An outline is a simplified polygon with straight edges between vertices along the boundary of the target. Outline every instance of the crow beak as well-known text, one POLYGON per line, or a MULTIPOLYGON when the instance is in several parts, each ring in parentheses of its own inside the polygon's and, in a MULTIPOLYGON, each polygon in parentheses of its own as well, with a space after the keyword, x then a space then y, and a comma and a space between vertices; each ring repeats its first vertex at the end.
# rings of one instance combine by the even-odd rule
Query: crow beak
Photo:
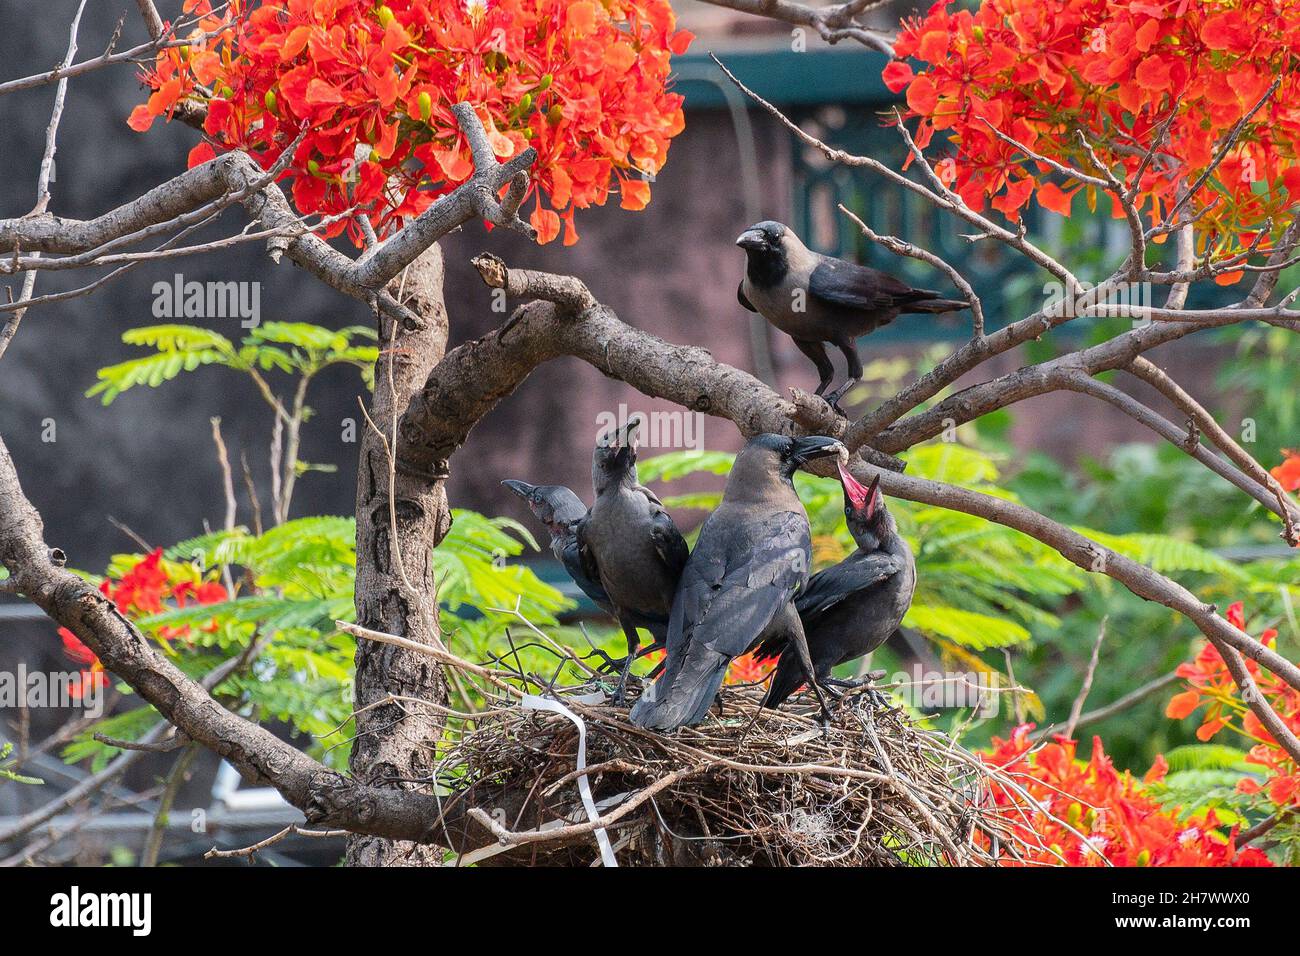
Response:
POLYGON ((636 444, 636 434, 643 421, 641 414, 634 414, 628 418, 625 424, 611 433, 610 442, 610 447, 616 450, 629 449, 634 449, 636 444))
POLYGON ((502 480, 501 484, 509 489, 517 495, 526 500, 530 498, 535 490, 535 486, 523 481, 511 479, 502 480))
POLYGON ((741 234, 735 241, 735 245, 745 249, 761 249, 766 247, 767 243, 766 235, 760 230, 754 229, 750 229, 741 234))
POLYGON ((862 485, 849 471, 843 461, 838 461, 837 467, 842 486, 845 494, 855 512, 860 511, 868 507, 879 479, 878 476, 874 479, 871 488, 862 485))
POLYGON ((794 440, 788 459, 798 465, 802 465, 812 460, 838 454, 843 458, 847 458, 847 449, 840 441, 826 436, 808 436, 794 440))
POLYGON ((869 520, 873 518, 882 503, 882 497, 878 488, 880 477, 878 473, 873 479, 867 491, 867 514, 866 516, 869 520))

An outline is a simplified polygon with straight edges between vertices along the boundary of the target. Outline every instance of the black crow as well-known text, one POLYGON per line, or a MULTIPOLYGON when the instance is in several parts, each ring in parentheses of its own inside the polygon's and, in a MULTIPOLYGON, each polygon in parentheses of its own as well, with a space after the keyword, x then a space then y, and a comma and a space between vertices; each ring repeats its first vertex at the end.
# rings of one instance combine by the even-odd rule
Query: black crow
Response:
MULTIPOLYGON (((750 440, 738 455, 727 482, 721 504, 706 520, 682 576, 669 620, 665 673, 633 706, 630 719, 639 726, 668 730, 702 721, 722 683, 730 661, 765 639, 786 638, 807 655, 801 623, 793 601, 807 581, 812 550, 808 518, 791 482, 794 471, 811 459, 847 452, 839 441, 821 436, 798 438, 764 433, 750 440)), ((805 672, 814 680, 810 658, 805 672)))
POLYGON ((743 308, 762 314, 771 324, 794 339, 798 348, 814 362, 821 377, 815 394, 822 396, 833 379, 834 369, 824 345, 831 342, 846 356, 848 377, 845 383, 824 397, 836 412, 844 414, 837 402, 862 377, 862 366, 855 340, 894 320, 901 313, 944 313, 969 307, 967 301, 942 298, 939 292, 914 288, 884 272, 810 251, 790 229, 778 221, 762 221, 747 229, 735 242, 746 251, 747 268, 736 295, 743 308))
POLYGON ((602 434, 593 453, 592 475, 595 500, 590 511, 577 527, 579 556, 584 572, 603 586, 628 641, 628 655, 623 662, 616 701, 622 701, 631 665, 639 650, 638 626, 650 630, 656 639, 652 647, 663 644, 674 594, 689 553, 687 544, 657 496, 639 483, 636 467, 636 433, 642 418, 633 414, 626 424, 602 434))
POLYGON ((501 483, 525 500, 533 514, 549 532, 551 551, 578 587, 599 607, 611 615, 615 613, 608 595, 598 579, 588 575, 580 560, 576 526, 588 513, 587 507, 572 490, 564 486, 546 485, 533 485, 520 480, 508 479, 501 483))
MULTIPOLYGON (((882 645, 897 629, 911 603, 915 585, 915 561, 907 542, 898 534, 896 524, 878 489, 878 475, 867 488, 860 484, 840 462, 839 473, 844 495, 846 522, 858 549, 839 563, 814 575, 795 603, 802 620, 817 683, 825 687, 858 687, 861 681, 835 679, 830 675, 834 667, 863 656, 882 645)), ((754 652, 759 659, 780 658, 763 705, 776 708, 807 680, 797 652, 782 635, 766 641, 754 652)))

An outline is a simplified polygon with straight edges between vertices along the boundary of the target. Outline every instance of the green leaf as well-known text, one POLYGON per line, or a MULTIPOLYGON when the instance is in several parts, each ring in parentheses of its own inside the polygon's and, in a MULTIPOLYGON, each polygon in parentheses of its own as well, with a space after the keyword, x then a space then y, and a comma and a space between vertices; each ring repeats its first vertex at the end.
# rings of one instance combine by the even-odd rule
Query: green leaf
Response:
POLYGON ((658 455, 639 462, 637 468, 641 481, 670 481, 693 473, 706 473, 725 476, 730 470, 735 456, 730 453, 696 450, 688 450, 658 455))
POLYGON ((904 617, 903 626, 914 628, 930 635, 946 638, 959 645, 977 650, 993 647, 1004 647, 1026 642, 1030 636, 1026 629, 1012 621, 941 605, 922 605, 914 603, 904 617))

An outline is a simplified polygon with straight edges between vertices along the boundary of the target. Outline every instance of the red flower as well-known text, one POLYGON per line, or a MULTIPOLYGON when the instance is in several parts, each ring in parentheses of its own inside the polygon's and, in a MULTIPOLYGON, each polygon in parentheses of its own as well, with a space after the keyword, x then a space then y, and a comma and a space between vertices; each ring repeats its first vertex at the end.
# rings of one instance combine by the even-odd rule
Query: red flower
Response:
POLYGON ((1288 492, 1300 490, 1300 453, 1288 449, 1283 452, 1287 456, 1281 464, 1273 468, 1270 472, 1288 492))
MULTIPOLYGON (((923 146, 935 130, 948 130, 958 169, 954 189, 975 209, 989 203, 1014 220, 1032 191, 1044 207, 1068 216, 1071 198, 1049 179, 1051 171, 991 132, 989 124, 1038 153, 1095 174, 1091 153, 1075 136, 1081 130, 1103 165, 1124 181, 1142 173, 1135 201, 1155 220, 1172 207, 1179 188, 1209 168, 1230 131, 1257 105, 1276 78, 1281 85, 1250 119, 1217 170, 1190 200, 1188 214, 1196 217, 1200 251, 1224 254, 1248 246, 1252 235, 1268 221, 1279 231, 1300 199, 1300 112, 1293 107, 1300 94, 1300 73, 1291 66, 1300 52, 1300 0, 1224 0, 1211 4, 1102 3, 1096 0, 983 0, 975 11, 950 11, 947 3, 935 3, 924 16, 907 20, 895 46, 895 55, 928 63, 919 73, 900 59, 885 66, 884 81, 893 92, 905 91, 910 114, 919 120, 916 139, 923 146), (1168 136, 1156 162, 1143 163, 1144 151, 1131 146, 1150 142, 1168 120, 1168 136)), ((1087 187, 1088 206, 1095 207, 1098 189, 1087 187)), ((1217 277, 1226 284, 1239 280, 1240 272, 1217 277)))
MULTIPOLYGON (((980 757, 1016 780, 1016 788, 992 783, 990 796, 994 807, 1002 811, 1002 821, 1020 840, 1019 857, 1005 853, 1000 862, 1009 866, 1042 864, 1144 866, 1270 866, 1267 856, 1255 848, 1237 849, 1234 831, 1224 834, 1214 812, 1182 818, 1177 811, 1164 808, 1128 773, 1119 773, 1104 752, 1100 739, 1094 737, 1091 758, 1085 762, 1077 757, 1077 742, 1060 736, 1037 748, 1028 737, 1033 725, 1017 726, 1009 739, 994 738, 991 752, 980 757)), ((1162 756, 1147 775, 1146 783, 1161 779, 1168 767, 1162 756)))
POLYGON ((70 658, 84 667, 69 688, 69 694, 75 700, 82 700, 87 692, 100 689, 108 684, 108 677, 99 658, 73 632, 66 628, 59 628, 58 633, 63 643, 65 652, 70 658))
MULTIPOLYGON (((340 214, 358 207, 382 236, 467 179, 472 169, 468 147, 450 108, 466 100, 477 107, 495 153, 504 160, 531 146, 538 151, 529 186, 530 220, 545 242, 558 236, 563 221, 566 243, 576 241, 573 210, 603 204, 618 181, 624 209, 641 209, 649 199, 649 176, 663 168, 670 140, 683 129, 682 97, 667 91, 671 54, 684 52, 693 36, 677 28, 669 0, 391 0, 379 5, 370 0, 232 0, 200 26, 223 31, 213 39, 163 51, 142 77, 154 93, 131 113, 130 126, 143 131, 187 97, 203 101, 209 110, 204 129, 216 150, 243 149, 268 168, 302 131, 306 134, 286 172, 300 213, 340 214)), ((359 243, 361 234, 350 217, 325 229, 332 236, 348 228, 359 243)), ((203 161, 210 151, 195 149, 190 164, 203 161)))
POLYGON ((756 684, 764 682, 770 676, 778 661, 773 658, 760 660, 751 652, 740 657, 733 659, 729 666, 725 679, 725 683, 730 685, 739 684, 756 684))
MULTIPOLYGON (((1174 696, 1167 705, 1166 716, 1181 720, 1204 704, 1207 708, 1196 737, 1204 742, 1211 739, 1224 729, 1230 729, 1254 743, 1246 760, 1265 769, 1267 779, 1263 786, 1248 776, 1237 783, 1237 790, 1248 795, 1264 793, 1280 808, 1300 805, 1300 768, 1240 698, 1236 683, 1219 653, 1212 645, 1205 643, 1192 661, 1179 665, 1175 673, 1187 682, 1188 689, 1174 696)), ((1280 719, 1294 732, 1300 733, 1300 693, 1274 674, 1262 670, 1257 662, 1245 657, 1245 665, 1259 691, 1280 719)), ((1240 630, 1246 631, 1244 604, 1239 601, 1230 605, 1225 615, 1226 620, 1240 630)), ((1260 632, 1258 640, 1267 647, 1273 645, 1278 635, 1276 629, 1268 628, 1260 632)))
MULTIPOLYGON (((163 552, 160 547, 139 560, 118 580, 105 579, 98 590, 112 602, 121 614, 133 620, 160 613, 167 609, 166 601, 173 601, 178 608, 185 607, 190 599, 201 605, 214 604, 228 599, 228 591, 219 581, 198 579, 186 566, 167 565, 163 559, 163 552)), ((79 700, 90 686, 101 687, 107 685, 108 677, 98 656, 69 630, 61 627, 58 632, 67 655, 83 667, 79 681, 71 689, 72 695, 79 700)), ((160 626, 153 636, 165 643, 190 634, 189 626, 160 626)), ((215 631, 218 623, 214 620, 203 627, 203 631, 215 631)))

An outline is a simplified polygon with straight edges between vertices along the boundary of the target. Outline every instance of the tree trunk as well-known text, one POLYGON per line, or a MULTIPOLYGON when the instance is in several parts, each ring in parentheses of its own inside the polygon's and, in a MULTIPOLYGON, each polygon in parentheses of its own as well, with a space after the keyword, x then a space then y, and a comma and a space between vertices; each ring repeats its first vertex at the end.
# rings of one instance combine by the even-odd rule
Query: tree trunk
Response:
MULTIPOLYGON (((394 474, 385 442, 392 443, 394 424, 445 352, 449 326, 443 295, 443 259, 436 243, 389 286, 389 291, 419 316, 422 324, 413 328, 382 315, 379 320, 380 346, 370 418, 385 434, 382 438, 369 423, 362 423, 356 506, 356 612, 359 625, 429 644, 441 642, 431 553, 448 532, 451 522, 444 486, 445 464, 434 474, 417 474, 399 467, 394 474), (396 506, 390 509, 390 482, 396 506), (396 551, 391 529, 396 521, 396 551)), ((407 701, 370 706, 392 695, 446 704, 447 692, 443 673, 428 657, 388 645, 359 640, 355 658, 356 731, 350 761, 351 774, 358 782, 382 788, 414 789, 427 787, 434 767, 435 746, 444 720, 432 710, 407 701)), ((349 866, 438 865, 441 854, 436 848, 356 834, 348 840, 346 861, 349 866)))

